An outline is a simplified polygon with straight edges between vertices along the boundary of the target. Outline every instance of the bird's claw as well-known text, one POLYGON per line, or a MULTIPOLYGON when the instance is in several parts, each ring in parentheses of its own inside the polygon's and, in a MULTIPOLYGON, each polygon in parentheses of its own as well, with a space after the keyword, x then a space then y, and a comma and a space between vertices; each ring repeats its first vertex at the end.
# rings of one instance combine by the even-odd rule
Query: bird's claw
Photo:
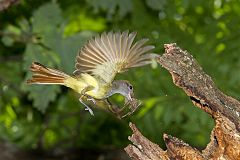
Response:
POLYGON ((85 110, 88 111, 89 111, 89 112, 93 117, 94 115, 94 114, 91 108, 87 106, 85 106, 85 110))
POLYGON ((82 95, 79 99, 80 103, 84 105, 85 106, 85 110, 88 111, 89 111, 89 112, 93 117, 94 115, 94 114, 91 108, 83 102, 82 97, 82 95))
POLYGON ((89 98, 88 96, 87 101, 89 101, 93 102, 94 105, 96 105, 96 102, 94 98, 90 97, 89 98))

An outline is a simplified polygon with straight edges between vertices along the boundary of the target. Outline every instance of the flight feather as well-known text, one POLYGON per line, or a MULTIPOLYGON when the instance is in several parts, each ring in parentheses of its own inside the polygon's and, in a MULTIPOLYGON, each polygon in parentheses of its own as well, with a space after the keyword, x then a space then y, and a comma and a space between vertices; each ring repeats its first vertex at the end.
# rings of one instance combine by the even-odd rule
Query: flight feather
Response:
POLYGON ((76 58, 76 66, 75 64, 76 69, 74 72, 75 75, 78 75, 82 73, 87 73, 102 79, 106 83, 111 83, 117 73, 122 72, 130 68, 135 67, 139 67, 150 63, 152 58, 154 58, 157 54, 148 53, 155 47, 151 45, 144 45, 149 39, 143 39, 136 42, 133 42, 136 36, 136 32, 129 33, 128 30, 124 32, 117 32, 115 33, 111 32, 107 33, 105 32, 88 41, 81 49, 79 53, 76 58))

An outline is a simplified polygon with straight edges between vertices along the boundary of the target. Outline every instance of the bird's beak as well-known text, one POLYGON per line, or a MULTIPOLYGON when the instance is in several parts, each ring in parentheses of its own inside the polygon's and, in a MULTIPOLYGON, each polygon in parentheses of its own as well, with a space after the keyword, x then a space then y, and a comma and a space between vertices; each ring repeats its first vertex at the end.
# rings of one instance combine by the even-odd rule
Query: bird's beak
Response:
POLYGON ((132 91, 128 93, 128 99, 129 101, 133 101, 134 97, 134 93, 132 91))
POLYGON ((130 104, 128 103, 133 101, 133 97, 132 93, 129 93, 125 95, 125 104, 130 104))

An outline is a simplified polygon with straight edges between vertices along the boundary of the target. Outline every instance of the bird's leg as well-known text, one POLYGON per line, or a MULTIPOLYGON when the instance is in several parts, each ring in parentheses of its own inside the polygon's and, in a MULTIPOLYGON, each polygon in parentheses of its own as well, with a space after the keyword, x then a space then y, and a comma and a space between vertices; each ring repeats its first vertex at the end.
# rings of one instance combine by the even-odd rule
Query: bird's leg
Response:
POLYGON ((106 98, 105 101, 108 105, 108 107, 109 111, 113 113, 113 114, 117 116, 117 118, 121 119, 121 115, 118 113, 120 113, 118 109, 118 107, 114 107, 114 105, 110 102, 108 98, 106 98))
POLYGON ((89 86, 87 87, 86 87, 82 90, 81 95, 79 99, 80 103, 81 103, 85 106, 85 110, 89 111, 89 112, 93 117, 94 115, 94 114, 91 108, 83 102, 83 97, 86 96, 87 98, 87 100, 91 100, 94 104, 96 104, 95 100, 91 97, 85 94, 85 93, 90 90, 92 89, 89 89, 93 87, 89 86))
POLYGON ((93 117, 94 115, 94 114, 91 108, 83 102, 82 97, 83 99, 84 95, 81 95, 79 99, 80 103, 84 105, 85 106, 85 110, 89 111, 89 112, 93 117))
POLYGON ((116 113, 116 111, 117 110, 113 109, 113 105, 112 104, 107 97, 105 101, 108 105, 108 109, 113 113, 116 113))

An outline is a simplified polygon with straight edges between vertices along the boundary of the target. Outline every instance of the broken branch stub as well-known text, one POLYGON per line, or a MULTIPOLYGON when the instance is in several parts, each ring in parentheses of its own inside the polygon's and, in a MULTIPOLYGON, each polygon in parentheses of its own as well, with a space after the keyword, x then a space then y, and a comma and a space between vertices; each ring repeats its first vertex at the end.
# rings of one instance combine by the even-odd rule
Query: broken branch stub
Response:
POLYGON ((158 58, 158 62, 171 73, 175 85, 176 85, 184 90, 185 92, 191 99, 194 103, 196 105, 213 116, 215 116, 217 112, 219 112, 230 119, 236 126, 239 132, 240 130, 240 102, 222 93, 215 85, 210 76, 209 76, 203 71, 201 67, 193 57, 186 51, 181 50, 176 44, 167 44, 163 47, 165 47, 165 54, 164 54, 158 58))

